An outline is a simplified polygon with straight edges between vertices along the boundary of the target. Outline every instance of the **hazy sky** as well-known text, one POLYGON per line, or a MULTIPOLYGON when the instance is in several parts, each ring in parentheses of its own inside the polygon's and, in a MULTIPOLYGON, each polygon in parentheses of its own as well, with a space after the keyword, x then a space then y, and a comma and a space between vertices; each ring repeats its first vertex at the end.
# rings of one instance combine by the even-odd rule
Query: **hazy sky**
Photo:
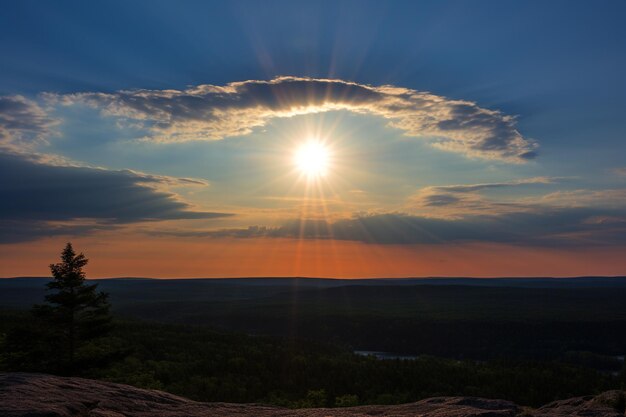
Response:
POLYGON ((91 277, 124 276, 185 277, 234 276, 469 276, 614 275, 626 273, 626 29, 624 1, 493 1, 320 1, 214 2, 112 1, 96 3, 79 1, 1 1, 0 27, 0 276, 44 275, 68 239, 92 260, 88 272, 91 277))

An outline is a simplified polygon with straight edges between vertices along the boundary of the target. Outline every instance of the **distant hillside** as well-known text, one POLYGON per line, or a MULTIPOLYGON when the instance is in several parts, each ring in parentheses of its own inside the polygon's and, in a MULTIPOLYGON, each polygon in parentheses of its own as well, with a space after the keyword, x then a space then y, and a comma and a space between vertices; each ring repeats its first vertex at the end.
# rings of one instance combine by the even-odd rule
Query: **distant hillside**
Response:
MULTIPOLYGON (((483 287, 527 288, 626 288, 626 277, 532 278, 449 278, 353 279, 295 278, 207 278, 185 279, 158 279, 129 277, 125 278, 95 279, 91 281, 99 283, 101 289, 107 292, 120 303, 151 300, 158 301, 182 300, 189 301, 223 301, 262 298, 287 292, 340 287, 369 286, 403 287, 410 286, 460 286, 483 287)), ((47 277, 16 277, 14 278, 0 278, 0 307, 19 307, 28 306, 43 299, 47 277)))
MULTIPOLYGON (((155 279, 127 278, 94 280, 109 294, 116 316, 162 322, 200 325, 255 334, 264 334, 327 341, 355 349, 478 359, 501 357, 548 358, 580 356, 579 352, 590 352, 610 357, 613 362, 626 353, 626 277, 581 277, 564 279, 546 278, 503 278, 499 279, 435 278, 356 280, 339 280, 307 278, 171 279, 165 280, 155 279)), ((24 309, 44 299, 46 278, 0 278, 0 309, 24 309)))

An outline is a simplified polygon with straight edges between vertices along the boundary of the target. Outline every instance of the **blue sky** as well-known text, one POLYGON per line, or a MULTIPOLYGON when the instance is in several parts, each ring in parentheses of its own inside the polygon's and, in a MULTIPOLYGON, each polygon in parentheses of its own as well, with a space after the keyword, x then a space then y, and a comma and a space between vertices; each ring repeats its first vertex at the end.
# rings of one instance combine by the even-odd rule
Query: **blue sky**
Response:
MULTIPOLYGON (((75 195, 40 180, 42 190, 20 189, 19 179, 0 189, 5 198, 19 197, 0 228, 0 244, 93 237, 109 226, 134 236, 174 235, 230 239, 252 225, 277 229, 248 238, 297 239, 288 222, 322 221, 339 231, 343 240, 366 243, 431 244, 438 242, 472 242, 566 249, 574 239, 581 248, 601 242, 615 252, 626 244, 626 27, 623 23, 626 7, 624 1, 370 1, 229 1, 100 1, 3 1, 0 16, 0 113, 0 151, 8 157, 6 165, 31 172, 25 164, 50 167, 50 177, 92 177, 70 166, 95 170, 118 188, 123 182, 125 193, 113 193, 104 200, 132 201, 132 193, 156 201, 145 213, 121 213, 95 201, 63 216, 34 213, 32 218, 10 217, 39 200, 23 197, 31 192, 75 195), (325 142, 333 155, 330 173, 309 188, 293 166, 293 150, 313 136, 325 142), (306 95, 329 90, 339 93, 313 111, 306 95), (351 227, 365 228, 375 241, 345 232, 351 227), (545 225, 541 242, 523 232, 545 225), (181 107, 173 110, 162 102, 174 99, 181 107), (404 228, 423 230, 408 239, 404 228), (385 215, 381 224, 361 219, 385 215), (440 239, 426 239, 423 233, 440 234, 440 239), (401 95, 403 102, 399 109, 392 101, 401 95), (338 80, 327 86, 322 79, 338 80)), ((329 239, 325 231, 299 235, 305 239, 329 239)))
POLYGON ((565 145, 575 158, 583 158, 597 167, 621 161, 614 151, 600 157, 588 151, 591 139, 598 148, 616 147, 623 152, 625 97, 626 33, 622 20, 626 7, 623 2, 531 1, 527 2, 497 1, 461 2, 417 1, 399 2, 193 2, 108 2, 104 3, 20 1, 3 3, 5 12, 0 17, 0 48, 3 58, 0 68, 0 93, 36 94, 42 92, 111 91, 136 88, 176 88, 207 83, 219 85, 238 80, 265 79, 280 75, 331 77, 378 85, 393 84, 474 101, 519 117, 521 127, 529 137, 541 138, 543 155, 556 156, 565 145))

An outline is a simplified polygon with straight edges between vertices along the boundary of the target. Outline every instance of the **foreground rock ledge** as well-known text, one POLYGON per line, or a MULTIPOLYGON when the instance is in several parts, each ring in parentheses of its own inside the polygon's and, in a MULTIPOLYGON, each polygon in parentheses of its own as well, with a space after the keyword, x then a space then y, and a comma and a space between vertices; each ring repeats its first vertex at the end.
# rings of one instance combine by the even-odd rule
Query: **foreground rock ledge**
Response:
POLYGON ((509 401, 466 397, 444 397, 430 398, 415 403, 390 406, 364 406, 335 409, 303 409, 295 410, 251 404, 211 403, 196 402, 160 391, 140 389, 125 385, 78 378, 68 378, 39 374, 15 373, 0 373, 0 416, 5 417, 189 417, 238 416, 279 416, 328 417, 384 416, 481 417, 518 416, 522 417, 575 416, 593 417, 597 416, 624 417, 623 404, 625 393, 620 391, 610 391, 597 396, 582 397, 554 402, 535 410, 524 409, 509 401))

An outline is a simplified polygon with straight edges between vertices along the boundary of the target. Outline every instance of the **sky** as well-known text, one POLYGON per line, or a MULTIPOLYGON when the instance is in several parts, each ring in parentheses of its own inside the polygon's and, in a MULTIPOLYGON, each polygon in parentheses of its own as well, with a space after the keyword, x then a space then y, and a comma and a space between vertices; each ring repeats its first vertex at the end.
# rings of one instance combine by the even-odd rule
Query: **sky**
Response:
POLYGON ((350 277, 626 275, 626 90, 626 3, 622 1, 265 1, 104 1, 0 1, 0 276, 44 276, 68 240, 89 257, 88 277, 199 277, 280 276, 350 277))

